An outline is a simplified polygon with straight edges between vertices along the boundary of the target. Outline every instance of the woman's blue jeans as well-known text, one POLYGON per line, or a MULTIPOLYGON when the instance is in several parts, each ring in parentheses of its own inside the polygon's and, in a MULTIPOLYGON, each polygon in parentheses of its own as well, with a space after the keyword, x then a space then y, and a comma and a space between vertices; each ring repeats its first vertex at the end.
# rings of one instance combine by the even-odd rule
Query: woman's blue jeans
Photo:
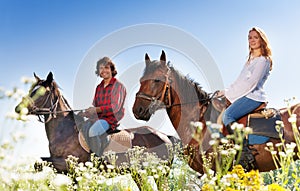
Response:
POLYGON ((225 126, 226 126, 236 121, 243 116, 251 112, 260 106, 263 102, 256 101, 251 99, 244 96, 240 98, 230 105, 225 111, 223 117, 223 122, 225 126))

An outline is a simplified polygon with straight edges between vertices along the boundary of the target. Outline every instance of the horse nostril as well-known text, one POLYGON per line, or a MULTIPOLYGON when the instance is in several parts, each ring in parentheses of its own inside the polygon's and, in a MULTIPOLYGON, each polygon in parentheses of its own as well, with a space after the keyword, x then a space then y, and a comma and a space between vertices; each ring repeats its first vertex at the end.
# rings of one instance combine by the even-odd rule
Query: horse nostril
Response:
POLYGON ((144 108, 143 107, 139 107, 138 112, 139 114, 143 114, 144 110, 144 108))

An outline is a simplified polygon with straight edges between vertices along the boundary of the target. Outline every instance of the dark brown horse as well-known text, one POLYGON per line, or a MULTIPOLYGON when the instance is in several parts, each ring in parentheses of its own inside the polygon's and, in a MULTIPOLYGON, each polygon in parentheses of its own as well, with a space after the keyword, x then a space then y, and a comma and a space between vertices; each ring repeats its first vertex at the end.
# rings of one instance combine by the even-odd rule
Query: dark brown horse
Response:
MULTIPOLYGON (((81 146, 78 139, 78 133, 81 127, 79 127, 78 122, 84 119, 78 115, 76 115, 69 105, 67 101, 60 92, 56 83, 53 79, 53 75, 50 71, 46 80, 42 80, 35 75, 36 81, 32 86, 29 92, 28 96, 24 97, 21 103, 16 106, 15 111, 19 114, 23 108, 28 108, 28 114, 38 115, 40 119, 44 117, 45 128, 49 144, 50 157, 41 159, 52 163, 59 172, 63 171, 67 171, 67 168, 65 160, 69 155, 72 155, 79 158, 79 162, 84 162, 90 160, 90 153, 86 152, 81 146)), ((168 160, 168 144, 176 141, 176 137, 170 137, 151 128, 151 127, 144 126, 125 130, 132 134, 131 147, 135 146, 146 147, 146 151, 151 152, 155 152, 160 158, 168 160)), ((127 159, 124 152, 119 152, 117 164, 119 164, 126 161, 127 159)), ((115 151, 113 147, 111 151, 115 151)))
MULTIPOLYGON (((209 116, 208 112, 216 112, 216 109, 210 107, 212 102, 212 97, 201 88, 198 84, 181 74, 166 62, 166 57, 164 51, 163 51, 159 60, 151 61, 147 53, 145 56, 146 67, 143 75, 140 80, 140 88, 136 95, 135 102, 133 108, 133 112, 136 118, 142 120, 148 120, 155 111, 159 109, 165 108, 173 125, 184 145, 188 145, 190 149, 193 148, 195 152, 191 158, 190 165, 193 169, 199 172, 203 173, 203 164, 199 150, 199 143, 208 152, 210 152, 210 147, 208 141, 210 138, 210 133, 205 124, 205 116, 209 116), (198 121, 203 122, 204 126, 202 133, 203 140, 199 142, 193 138, 193 134, 197 132, 191 127, 190 122, 198 121)), ((257 144, 252 146, 253 150, 256 150, 255 161, 256 159, 257 167, 260 171, 268 171, 275 168, 270 152, 265 150, 266 144, 257 144)), ((294 141, 293 131, 291 125, 288 121, 289 116, 286 108, 280 110, 280 111, 284 125, 284 138, 286 142, 294 141)), ((295 105, 290 109, 299 117, 300 111, 299 105, 295 105)), ((277 143, 281 140, 274 138, 270 138, 269 142, 277 143)), ((300 126, 300 119, 297 117, 297 125, 300 126)))

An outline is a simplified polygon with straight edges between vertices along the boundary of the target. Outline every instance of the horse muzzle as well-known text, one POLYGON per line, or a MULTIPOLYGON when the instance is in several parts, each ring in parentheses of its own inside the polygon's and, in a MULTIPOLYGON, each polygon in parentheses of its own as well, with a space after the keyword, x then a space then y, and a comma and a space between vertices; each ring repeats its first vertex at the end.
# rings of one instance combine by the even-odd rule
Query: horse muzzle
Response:
POLYGON ((140 106, 142 105, 137 104, 137 102, 135 102, 135 103, 132 110, 134 115, 136 119, 141 120, 148 121, 150 118, 152 114, 150 113, 148 108, 146 107, 140 106))

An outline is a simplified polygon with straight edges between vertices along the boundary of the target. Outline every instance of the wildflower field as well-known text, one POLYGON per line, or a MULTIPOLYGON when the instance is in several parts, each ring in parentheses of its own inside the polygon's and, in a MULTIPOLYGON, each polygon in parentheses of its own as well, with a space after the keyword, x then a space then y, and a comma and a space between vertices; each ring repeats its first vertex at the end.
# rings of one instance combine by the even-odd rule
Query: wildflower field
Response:
MULTIPOLYGON (((242 141, 235 140, 236 145, 228 146, 230 143, 227 138, 221 138, 213 132, 211 144, 218 158, 222 158, 218 163, 215 171, 211 170, 212 165, 209 159, 204 157, 205 167, 205 174, 200 174, 192 170, 187 163, 187 156, 182 155, 182 149, 178 144, 174 147, 170 147, 170 151, 174 156, 173 164, 170 166, 168 162, 160 159, 154 154, 144 152, 144 148, 136 147, 127 151, 127 157, 130 157, 131 164, 124 163, 121 167, 116 167, 114 163, 116 155, 112 152, 105 154, 111 160, 105 167, 100 163, 101 159, 92 154, 91 161, 83 163, 79 163, 76 157, 70 156, 66 161, 68 165, 69 169, 68 173, 61 174, 56 172, 49 163, 42 162, 39 158, 30 156, 17 156, 15 150, 16 145, 21 144, 26 139, 31 138, 17 133, 18 128, 27 128, 23 126, 14 129, 14 133, 6 137, 0 136, 0 190, 95 190, 167 190, 194 190, 213 191, 217 190, 232 191, 236 190, 253 191, 262 190, 275 191, 286 190, 295 191, 300 190, 300 162, 295 160, 295 156, 299 157, 300 137, 296 123, 296 116, 291 114, 289 121, 290 121, 293 127, 296 139, 296 143, 285 144, 282 138, 282 143, 274 145, 269 143, 266 149, 270 151, 277 169, 269 172, 261 172, 254 170, 247 172, 239 165, 231 166, 235 159, 236 154, 240 154, 242 141)), ((18 99, 25 95, 24 91, 17 88, 9 90, 0 87, 0 102, 10 102, 12 106, 16 104, 18 99)), ((9 113, 4 120, 10 123, 4 123, 0 122, 0 134, 7 128, 15 128, 4 126, 14 124, 21 124, 28 119, 26 115, 16 115, 13 113, 9 113)), ((251 133, 251 129, 244 129, 237 125, 235 132, 241 137, 245 136, 247 133, 251 133)), ((196 122, 191 124, 201 131, 201 123, 196 122)), ((219 129, 218 125, 207 123, 213 129, 219 129)), ((23 79, 24 84, 30 85, 31 81, 23 79)), ((284 124, 278 122, 278 128, 284 124)))

